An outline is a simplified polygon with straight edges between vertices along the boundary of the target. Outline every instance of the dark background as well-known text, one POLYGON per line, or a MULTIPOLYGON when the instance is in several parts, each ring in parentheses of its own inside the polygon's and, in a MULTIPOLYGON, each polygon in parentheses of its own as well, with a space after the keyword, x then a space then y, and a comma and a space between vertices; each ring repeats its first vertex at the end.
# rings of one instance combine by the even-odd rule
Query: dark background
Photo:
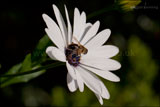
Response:
MULTIPOLYGON (((45 13, 47 14, 55 20, 54 13, 52 8, 52 4, 56 4, 64 16, 64 9, 63 5, 66 4, 69 12, 71 23, 73 18, 73 12, 75 7, 78 7, 81 12, 85 11, 87 15, 96 11, 107 7, 115 3, 117 1, 109 0, 106 3, 106 0, 87 0, 89 1, 83 0, 49 0, 47 1, 39 1, 35 2, 31 1, 6 1, 0 3, 0 50, 1 48, 0 57, 0 74, 4 73, 10 68, 14 65, 22 61, 27 54, 33 51, 40 38, 41 38, 46 34, 44 30, 46 26, 42 18, 42 14, 45 13)), ((132 12, 118 11, 111 11, 91 18, 86 21, 93 23, 97 20, 101 21, 100 31, 106 28, 110 28, 112 32, 112 35, 121 34, 126 41, 129 39, 132 34, 137 34, 140 39, 150 48, 152 53, 152 57, 156 62, 159 65, 160 56, 159 53, 160 29, 159 31, 160 25, 159 8, 157 0, 143 0, 138 6, 145 6, 143 5, 152 6, 158 6, 158 9, 138 9, 132 12), (158 30, 151 32, 146 31, 139 26, 137 22, 139 16, 143 16, 141 15, 146 16, 154 22, 158 26, 158 30)), ((65 66, 61 67, 57 67, 53 73, 53 69, 49 69, 46 73, 34 79, 27 83, 23 83, 17 84, 1 89, 0 90, 1 95, 0 104, 7 106, 10 105, 24 106, 24 105, 21 93, 24 87, 30 85, 28 86, 33 86, 41 88, 49 93, 54 86, 62 86, 69 92, 66 85, 66 74, 67 74, 65 66)), ((154 78, 153 87, 154 92, 159 94, 159 80, 158 76, 159 74, 159 70, 157 76, 154 78)), ((114 37, 109 38, 109 43, 116 44, 114 41, 114 37)), ((119 47, 123 50, 125 50, 127 46, 119 47)), ((122 64, 122 69, 125 70, 126 66, 122 64)), ((120 79, 123 74, 119 73, 120 79)))

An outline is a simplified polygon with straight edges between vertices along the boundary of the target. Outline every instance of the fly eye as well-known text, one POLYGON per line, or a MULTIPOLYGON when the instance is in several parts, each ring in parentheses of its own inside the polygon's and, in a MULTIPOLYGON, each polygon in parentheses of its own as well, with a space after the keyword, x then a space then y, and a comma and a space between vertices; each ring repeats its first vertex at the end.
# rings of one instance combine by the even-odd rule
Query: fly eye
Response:
POLYGON ((75 46, 70 46, 70 49, 74 50, 75 48, 75 46))
POLYGON ((78 45, 76 44, 71 44, 73 45, 69 45, 69 49, 73 50, 78 49, 78 45))

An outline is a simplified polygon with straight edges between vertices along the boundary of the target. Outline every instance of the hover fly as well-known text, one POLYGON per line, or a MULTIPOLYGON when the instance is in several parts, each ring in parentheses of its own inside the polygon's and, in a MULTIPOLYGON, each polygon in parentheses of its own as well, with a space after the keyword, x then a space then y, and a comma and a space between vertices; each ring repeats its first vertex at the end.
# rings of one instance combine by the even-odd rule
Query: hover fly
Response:
POLYGON ((88 50, 89 49, 87 49, 82 45, 80 43, 74 36, 73 38, 78 44, 72 42, 70 45, 69 44, 65 51, 66 58, 69 63, 74 66, 77 66, 78 65, 80 60, 81 54, 87 54, 88 50))

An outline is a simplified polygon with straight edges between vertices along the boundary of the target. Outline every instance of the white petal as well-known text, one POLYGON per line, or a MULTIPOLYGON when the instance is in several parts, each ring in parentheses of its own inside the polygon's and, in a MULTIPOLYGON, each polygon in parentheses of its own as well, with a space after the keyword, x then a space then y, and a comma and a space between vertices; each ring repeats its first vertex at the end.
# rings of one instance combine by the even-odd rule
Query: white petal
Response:
POLYGON ((102 106, 103 104, 103 100, 101 96, 102 95, 95 94, 99 101, 102 106))
POLYGON ((106 87, 102 81, 100 81, 101 86, 102 90, 101 96, 106 99, 109 99, 110 97, 110 95, 106 87))
POLYGON ((51 59, 56 60, 58 60, 53 56, 52 52, 53 50, 53 46, 49 46, 46 50, 46 52, 51 59))
POLYGON ((66 6, 65 7, 65 11, 67 20, 68 30, 68 44, 71 44, 72 40, 72 31, 71 24, 69 18, 68 12, 66 6))
POLYGON ((91 27, 93 25, 91 23, 87 23, 85 26, 85 29, 80 39, 78 40, 81 41, 82 40, 91 27))
MULTIPOLYGON (((66 26, 65 23, 61 14, 58 8, 56 7, 56 5, 53 4, 53 8, 57 21, 63 36, 64 41, 66 43, 68 38, 67 38, 67 29, 66 29, 66 26)), ((66 44, 66 45, 68 45, 66 44)))
POLYGON ((88 58, 90 57, 85 58, 84 56, 84 58, 82 57, 80 61, 82 64, 97 68, 103 70, 116 70, 120 69, 121 66, 120 63, 114 60, 105 58, 97 58, 95 57, 96 58, 92 57, 88 58))
POLYGON ((103 82, 96 76, 94 77, 99 81, 101 88, 102 91, 100 95, 99 93, 100 97, 101 97, 101 96, 106 99, 109 99, 110 97, 109 93, 103 82))
POLYGON ((63 38, 61 34, 61 32, 58 26, 57 25, 48 15, 44 14, 42 15, 44 20, 46 23, 48 27, 48 29, 45 29, 45 30, 49 37, 59 49, 64 50, 65 45, 64 42, 63 38))
POLYGON ((111 33, 110 29, 106 29, 104 30, 99 33, 89 41, 85 44, 85 47, 89 49, 92 48, 98 47, 104 44, 108 39, 111 33))
POLYGON ((119 49, 115 46, 109 45, 105 45, 103 46, 97 47, 89 49, 88 48, 88 53, 82 57, 83 59, 92 58, 90 57, 95 58, 110 58, 116 55, 119 51, 119 49))
POLYGON ((80 72, 79 73, 81 76, 84 82, 87 86, 89 88, 95 93, 97 94, 101 94, 101 87, 99 82, 95 76, 96 75, 94 75, 90 72, 89 71, 78 66, 76 69, 80 72))
POLYGON ((105 79, 115 82, 119 82, 120 80, 120 78, 111 72, 110 72, 106 70, 105 71, 103 70, 96 69, 92 67, 91 67, 81 64, 80 66, 98 75, 105 79))
POLYGON ((86 27, 90 26, 91 28, 92 24, 91 23, 87 23, 86 26, 86 27))
POLYGON ((85 12, 82 12, 81 16, 80 16, 79 29, 79 36, 78 34, 77 39, 79 42, 85 30, 86 26, 86 16, 85 12))
POLYGON ((83 45, 93 37, 95 36, 99 28, 100 22, 98 20, 97 23, 96 21, 92 27, 91 27, 82 40, 82 41, 79 42, 83 45))
POLYGON ((71 76, 72 78, 76 80, 77 79, 76 76, 75 71, 73 67, 74 66, 71 66, 67 61, 66 63, 66 67, 67 65, 68 72, 71 76))
MULTIPOLYGON (((79 34, 80 30, 79 29, 80 17, 80 13, 78 9, 79 8, 75 8, 74 12, 74 16, 73 29, 73 36, 77 38, 77 37, 79 34)), ((74 39, 73 38, 73 40, 74 40, 74 39)))
POLYGON ((54 56, 50 58, 54 58, 53 57, 56 59, 63 62, 66 62, 66 59, 64 58, 66 58, 64 54, 61 50, 57 48, 52 46, 52 47, 47 48, 46 52, 50 57, 52 53, 52 56, 54 56))
POLYGON ((76 72, 77 82, 80 92, 83 92, 84 90, 84 84, 80 74, 79 75, 79 71, 75 69, 76 72))
POLYGON ((75 80, 71 77, 69 73, 67 73, 67 85, 70 91, 72 92, 76 91, 78 87, 77 84, 76 80, 75 80))

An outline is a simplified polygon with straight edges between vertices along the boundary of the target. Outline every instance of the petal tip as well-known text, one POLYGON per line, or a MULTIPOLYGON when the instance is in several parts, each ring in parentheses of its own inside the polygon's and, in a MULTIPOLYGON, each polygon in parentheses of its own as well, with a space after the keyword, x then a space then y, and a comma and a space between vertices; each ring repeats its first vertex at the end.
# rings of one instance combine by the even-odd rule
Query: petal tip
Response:
POLYGON ((80 14, 80 12, 78 8, 76 6, 74 10, 75 13, 73 14, 77 13, 80 14))
POLYGON ((85 90, 79 89, 81 93, 82 92, 85 90))
POLYGON ((50 50, 49 46, 46 50, 46 52, 47 54, 50 50))
POLYGON ((117 77, 114 82, 120 82, 120 78, 118 77, 117 77))
POLYGON ((54 4, 52 5, 54 9, 55 8, 58 7, 54 4))
POLYGON ((117 61, 117 70, 121 68, 121 64, 117 61))
POLYGON ((46 14, 44 13, 43 12, 42 17, 45 17, 46 14))
MULTIPOLYGON (((48 28, 45 28, 45 29, 46 34, 49 30, 48 28)), ((47 35, 48 35, 48 34, 47 33, 47 35)))
POLYGON ((119 52, 119 48, 115 46, 117 53, 116 51, 116 56, 119 52))
POLYGON ((55 4, 54 4, 52 6, 55 13, 60 10, 58 8, 55 4))
POLYGON ((49 54, 47 53, 53 50, 53 49, 52 45, 51 47, 50 45, 48 48, 47 46, 46 53, 49 54))
POLYGON ((47 16, 44 12, 42 15, 43 20, 44 19, 45 20, 47 16))
POLYGON ((106 99, 110 99, 110 94, 107 98, 106 96, 106 99))
POLYGON ((99 20, 95 23, 99 26, 100 26, 100 22, 99 20))
POLYGON ((81 14, 85 16, 86 16, 86 14, 83 10, 81 14))
POLYGON ((110 36, 111 34, 111 30, 110 29, 106 29, 107 34, 110 36))
POLYGON ((102 92, 102 96, 101 94, 102 98, 106 99, 110 99, 110 95, 107 89, 107 92, 103 93, 102 92))
POLYGON ((106 95, 101 97, 105 98, 103 99, 110 99, 110 95, 106 95))

